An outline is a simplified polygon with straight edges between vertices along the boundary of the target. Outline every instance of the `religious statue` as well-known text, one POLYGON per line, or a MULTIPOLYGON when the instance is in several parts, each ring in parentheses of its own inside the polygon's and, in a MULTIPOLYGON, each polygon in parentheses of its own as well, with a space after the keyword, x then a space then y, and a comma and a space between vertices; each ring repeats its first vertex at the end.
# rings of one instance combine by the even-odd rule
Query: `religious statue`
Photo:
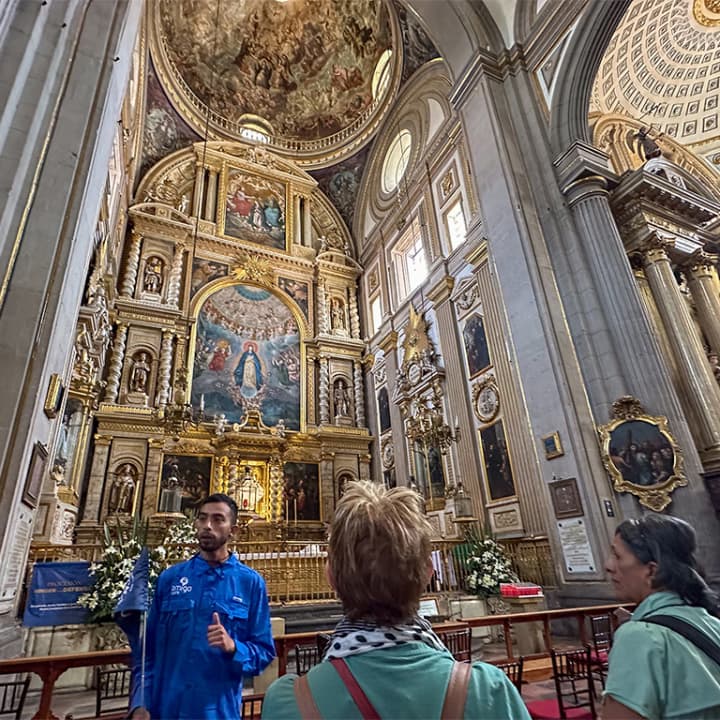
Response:
POLYGON ((179 203, 177 207, 178 211, 186 215, 187 215, 190 207, 190 199, 188 194, 184 194, 181 198, 179 203))
POLYGON ((150 365, 148 362, 148 352, 140 352, 133 360, 130 382, 130 391, 147 394, 148 390, 148 385, 150 373, 150 365))
POLYGON ((261 483, 257 479, 256 475, 248 465, 244 469, 244 474, 238 485, 237 500, 240 511, 247 512, 256 512, 259 505, 264 495, 264 489, 261 483))
POLYGON ((720 359, 716 353, 709 353, 708 358, 715 378, 718 383, 720 383, 720 359))
POLYGON ((344 306, 341 300, 337 299, 332 299, 331 310, 331 325, 333 329, 339 329, 343 330, 346 328, 344 306))
POLYGON ((647 128, 641 127, 635 135, 634 138, 636 142, 636 153, 645 161, 661 156, 662 152, 660 148, 654 140, 649 137, 649 132, 647 128))
POLYGON ((154 256, 147 259, 144 272, 143 285, 144 291, 154 294, 160 294, 162 288, 163 278, 162 280, 163 261, 159 258, 154 256))
POLYGON ((222 436, 225 431, 226 421, 226 414, 222 413, 218 415, 215 415, 213 419, 214 431, 215 435, 219 437, 222 436))
POLYGON ((131 513, 136 483, 136 469, 129 463, 125 463, 120 468, 117 473, 111 488, 108 509, 108 513, 131 513))
POLYGON ((182 482, 179 477, 179 469, 176 463, 172 464, 170 474, 164 481, 161 490, 159 506, 159 512, 164 513, 179 513, 182 509, 182 482))
POLYGON ((346 383, 342 378, 337 380, 334 384, 333 396, 335 409, 335 413, 336 417, 349 417, 349 412, 350 400, 346 383))
POLYGON ((253 342, 246 342, 243 347, 244 352, 241 356, 234 373, 235 381, 238 387, 245 396, 251 397, 255 396, 263 384, 262 367, 257 352, 257 344, 253 342))

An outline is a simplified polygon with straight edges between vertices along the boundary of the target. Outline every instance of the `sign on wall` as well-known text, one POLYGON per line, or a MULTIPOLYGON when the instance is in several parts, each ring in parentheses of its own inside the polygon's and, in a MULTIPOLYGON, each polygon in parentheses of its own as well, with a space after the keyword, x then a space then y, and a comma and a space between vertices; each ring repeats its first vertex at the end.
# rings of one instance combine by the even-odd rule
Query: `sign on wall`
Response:
POLYGON ((78 604, 79 597, 92 589, 93 582, 90 576, 90 563, 86 561, 75 561, 71 562, 53 562, 35 563, 33 570, 32 579, 22 624, 29 627, 48 626, 84 623, 88 621, 88 610, 78 604))

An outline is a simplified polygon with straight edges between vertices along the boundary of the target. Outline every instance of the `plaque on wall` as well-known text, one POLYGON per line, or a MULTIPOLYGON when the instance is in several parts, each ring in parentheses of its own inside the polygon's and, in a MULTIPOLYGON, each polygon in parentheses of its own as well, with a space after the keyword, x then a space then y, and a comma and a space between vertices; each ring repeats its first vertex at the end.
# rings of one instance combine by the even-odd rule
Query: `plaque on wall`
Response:
POLYGON ((596 571, 596 565, 586 528, 585 521, 583 518, 557 520, 557 527, 567 573, 591 573, 596 571))

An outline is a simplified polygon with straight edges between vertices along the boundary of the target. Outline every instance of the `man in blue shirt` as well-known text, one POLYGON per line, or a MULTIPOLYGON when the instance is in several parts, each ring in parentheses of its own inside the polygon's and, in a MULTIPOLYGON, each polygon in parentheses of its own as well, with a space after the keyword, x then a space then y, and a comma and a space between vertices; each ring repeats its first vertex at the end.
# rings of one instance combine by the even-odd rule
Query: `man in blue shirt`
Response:
POLYGON ((234 500, 223 494, 214 494, 202 502, 195 522, 200 551, 191 559, 168 568, 159 577, 147 623, 147 647, 146 668, 143 684, 140 667, 134 667, 130 717, 134 720, 235 720, 239 720, 243 677, 260 674, 275 656, 265 583, 260 575, 240 562, 227 548, 228 541, 236 527, 238 509, 234 500))

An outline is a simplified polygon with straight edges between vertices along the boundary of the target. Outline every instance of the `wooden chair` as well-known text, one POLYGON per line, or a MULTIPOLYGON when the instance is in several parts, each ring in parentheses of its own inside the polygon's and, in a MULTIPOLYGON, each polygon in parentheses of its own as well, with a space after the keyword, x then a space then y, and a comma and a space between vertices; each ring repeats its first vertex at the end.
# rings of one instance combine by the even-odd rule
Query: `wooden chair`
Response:
POLYGON ((119 710, 127 710, 132 676, 130 668, 104 669, 97 667, 96 672, 96 706, 95 713, 97 717, 111 713, 115 713, 119 710))
POLYGON ((516 661, 510 661, 493 663, 495 666, 504 671, 520 693, 522 692, 522 682, 524 659, 522 656, 516 661))
POLYGON ((596 720, 593 683, 591 675, 590 648, 586 646, 585 650, 563 651, 551 650, 551 655, 556 692, 556 698, 549 700, 539 700, 526 703, 530 716, 536 720, 596 720))
POLYGON ((315 645, 295 645, 295 652, 296 674, 299 675, 304 675, 314 666, 318 664, 320 660, 318 649, 315 645))
POLYGON ((590 646, 590 660, 592 673, 600 680, 603 689, 605 686, 605 680, 607 673, 609 652, 612 645, 612 641, 613 635, 611 617, 606 613, 605 615, 591 616, 590 621, 592 636, 592 643, 590 646))
POLYGON ((0 682, 0 716, 14 717, 16 720, 20 720, 22 714, 30 680, 29 674, 24 680, 10 681, 6 681, 0 682))
POLYGON ((258 693, 254 694, 244 695, 242 699, 241 718, 243 720, 260 720, 261 717, 262 705, 264 698, 264 693, 258 693))
POLYGON ((459 630, 439 632, 438 636, 457 661, 466 662, 471 662, 471 627, 459 630))

